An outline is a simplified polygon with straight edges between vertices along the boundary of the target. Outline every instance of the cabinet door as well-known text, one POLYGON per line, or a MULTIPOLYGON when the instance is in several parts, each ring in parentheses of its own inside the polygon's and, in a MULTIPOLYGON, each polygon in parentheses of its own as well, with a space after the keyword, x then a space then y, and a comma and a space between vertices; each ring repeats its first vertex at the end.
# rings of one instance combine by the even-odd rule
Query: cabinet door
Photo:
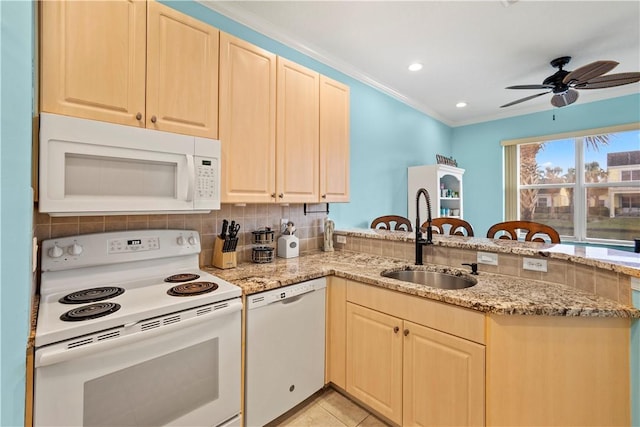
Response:
POLYGON ((402 349, 403 342, 401 330, 403 320, 347 302, 347 350, 346 354, 347 364, 346 371, 347 375, 346 388, 347 392, 392 421, 398 424, 402 422, 402 349))
POLYGON ((276 156, 277 168, 276 183, 277 201, 287 203, 309 203, 318 202, 319 196, 319 74, 316 72, 280 57, 277 57, 277 135, 276 156))
POLYGON ((116 123, 144 127, 145 101, 146 2, 119 0, 98 2, 90 1, 41 1, 41 111, 116 123))
POLYGON ((349 157, 350 131, 350 96, 349 87, 326 77, 321 75, 320 80, 320 191, 321 201, 332 202, 349 202, 349 181, 350 161, 349 157))
POLYGON ((211 138, 218 138, 218 65, 219 31, 215 28, 154 1, 148 2, 147 73, 146 127, 159 130, 211 138))
POLYGON ((327 291, 326 332, 326 356, 325 383, 330 382, 345 390, 346 388, 346 295, 347 280, 334 276, 330 276, 328 280, 327 291))
POLYGON ((484 377, 485 353, 484 346, 410 322, 404 321, 404 327, 403 408, 403 425, 436 426, 477 426, 484 425, 484 377))
POLYGON ((276 55, 222 32, 220 38, 220 92, 219 129, 222 151, 221 199, 226 203, 262 203, 275 201, 276 71, 276 55))

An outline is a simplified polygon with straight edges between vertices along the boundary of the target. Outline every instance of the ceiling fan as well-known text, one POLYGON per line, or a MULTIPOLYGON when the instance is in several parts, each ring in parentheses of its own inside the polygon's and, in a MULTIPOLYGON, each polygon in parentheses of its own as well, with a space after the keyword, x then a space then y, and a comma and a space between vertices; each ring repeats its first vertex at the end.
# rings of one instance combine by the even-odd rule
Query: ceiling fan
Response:
POLYGON ((632 72, 603 75, 619 65, 617 61, 596 61, 581 67, 573 71, 569 71, 562 69, 571 59, 570 55, 554 59, 550 63, 551 67, 558 68, 558 71, 544 80, 542 84, 508 86, 506 89, 548 89, 547 91, 519 99, 501 106, 500 108, 511 106, 552 92, 551 104, 556 107, 561 107, 569 105, 575 102, 579 95, 577 90, 588 89, 598 89, 624 85, 640 81, 640 72, 632 72))

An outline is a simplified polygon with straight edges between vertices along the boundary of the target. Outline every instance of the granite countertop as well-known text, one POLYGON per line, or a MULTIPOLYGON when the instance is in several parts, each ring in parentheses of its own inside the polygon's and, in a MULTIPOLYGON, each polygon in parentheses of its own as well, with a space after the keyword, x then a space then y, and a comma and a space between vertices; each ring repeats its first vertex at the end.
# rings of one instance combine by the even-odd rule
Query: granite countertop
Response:
MULTIPOLYGON (((583 265, 590 266, 625 274, 631 276, 640 278, 640 254, 636 253, 608 248, 567 244, 555 244, 494 239, 479 237, 451 236, 442 236, 434 233, 433 240, 434 245, 499 253, 506 253, 525 256, 542 256, 551 259, 564 260, 583 265)), ((346 229, 338 230, 334 234, 374 239, 410 242, 415 242, 415 232, 392 231, 379 229, 346 229)))
POLYGON ((408 261, 361 253, 346 251, 322 252, 318 251, 295 258, 277 258, 274 262, 265 264, 243 263, 232 269, 222 270, 211 267, 206 269, 213 274, 241 287, 244 294, 248 295, 324 276, 333 275, 401 292, 476 310, 482 312, 506 315, 588 316, 595 317, 625 317, 640 318, 640 310, 567 286, 546 282, 482 272, 473 277, 465 270, 434 265, 412 266, 408 261), (476 279, 478 284, 469 288, 458 290, 443 290, 383 277, 379 274, 385 270, 414 268, 444 272, 476 279))

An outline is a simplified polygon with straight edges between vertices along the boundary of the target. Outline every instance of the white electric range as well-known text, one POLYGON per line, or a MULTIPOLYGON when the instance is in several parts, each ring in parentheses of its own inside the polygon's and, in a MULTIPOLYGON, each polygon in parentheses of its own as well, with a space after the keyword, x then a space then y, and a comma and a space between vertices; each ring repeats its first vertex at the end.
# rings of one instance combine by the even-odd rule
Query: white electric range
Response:
POLYGON ((186 230, 141 230, 75 236, 44 241, 42 245, 40 300, 36 330, 34 422, 39 425, 238 425, 240 407, 241 289, 199 268, 200 240, 198 232, 186 230))

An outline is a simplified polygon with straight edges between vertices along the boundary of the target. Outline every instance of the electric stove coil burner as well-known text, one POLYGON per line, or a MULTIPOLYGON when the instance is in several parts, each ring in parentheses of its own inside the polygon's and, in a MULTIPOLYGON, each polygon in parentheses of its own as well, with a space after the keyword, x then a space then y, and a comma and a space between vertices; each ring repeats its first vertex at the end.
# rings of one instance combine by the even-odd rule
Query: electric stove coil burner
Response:
POLYGON ((175 286, 168 290, 166 294, 173 296, 192 296, 204 294, 214 291, 218 288, 218 284, 211 282, 192 282, 175 286))
POLYGON ((198 279, 200 277, 198 274, 186 273, 182 273, 180 274, 176 274, 168 277, 164 279, 165 282, 174 283, 178 283, 190 281, 198 279))
POLYGON ((59 302, 65 304, 82 304, 96 302, 115 297, 124 293, 126 291, 122 288, 116 287, 101 287, 97 288, 92 288, 78 291, 67 295, 58 300, 59 302))
POLYGON ((94 319, 108 315, 117 311, 121 308, 120 304, 109 302, 101 302, 75 308, 61 315, 60 318, 63 321, 81 321, 94 319))

